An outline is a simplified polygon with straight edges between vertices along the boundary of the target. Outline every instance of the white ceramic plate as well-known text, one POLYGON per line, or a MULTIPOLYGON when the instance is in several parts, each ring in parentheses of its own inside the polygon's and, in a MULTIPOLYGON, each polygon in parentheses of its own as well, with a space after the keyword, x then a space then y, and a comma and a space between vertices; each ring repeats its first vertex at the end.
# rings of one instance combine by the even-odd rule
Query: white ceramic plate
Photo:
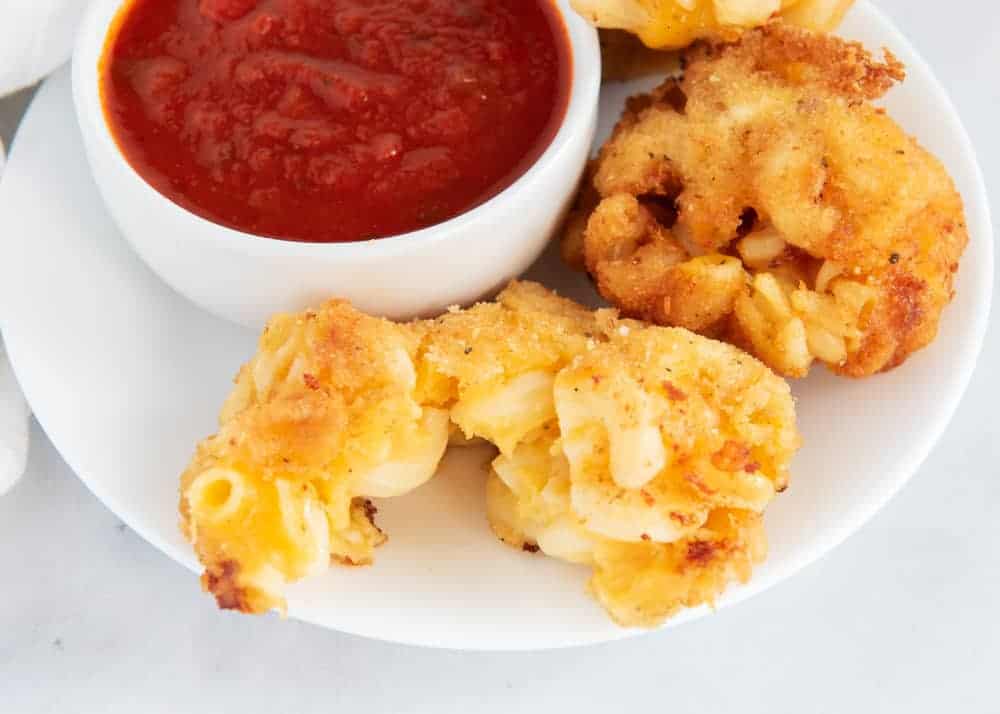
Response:
MULTIPOLYGON (((105 504, 147 540, 190 569, 198 566, 177 528, 177 479, 197 439, 213 431, 215 416, 237 367, 254 352, 255 335, 206 315, 169 290, 133 255, 109 219, 87 171, 71 105, 68 71, 63 70, 42 87, 19 133, 0 190, 4 243, 0 274, 0 310, 9 353, 37 417, 67 462, 105 504)), ((887 105, 893 115, 946 163, 965 198, 971 241, 961 266, 955 302, 947 309, 938 341, 892 373, 862 381, 833 378, 819 370, 795 387, 805 445, 795 463, 792 488, 776 500, 766 516, 772 554, 748 586, 731 589, 718 605, 732 604, 783 579, 826 552, 869 519, 918 467, 948 422, 971 375, 985 329, 992 282, 992 240, 986 197, 971 145, 945 93, 903 37, 868 3, 859 3, 841 31, 874 47, 888 45, 909 67, 909 80, 891 93, 887 105)), ((483 512, 484 451, 456 450, 448 457, 438 478, 409 496, 382 503, 380 521, 392 537, 370 569, 335 569, 293 589, 290 615, 336 629, 385 640, 468 649, 526 649, 564 646, 620 638, 633 632, 615 627, 584 591, 587 570, 507 548, 490 535, 483 512)), ((584 278, 566 272, 550 254, 530 274, 578 299, 595 300, 584 278)), ((602 101, 602 138, 614 121, 625 95, 642 87, 606 87, 602 101)), ((704 615, 705 609, 686 612, 670 622, 673 626, 704 615)), ((178 572, 197 588, 196 577, 178 572)))

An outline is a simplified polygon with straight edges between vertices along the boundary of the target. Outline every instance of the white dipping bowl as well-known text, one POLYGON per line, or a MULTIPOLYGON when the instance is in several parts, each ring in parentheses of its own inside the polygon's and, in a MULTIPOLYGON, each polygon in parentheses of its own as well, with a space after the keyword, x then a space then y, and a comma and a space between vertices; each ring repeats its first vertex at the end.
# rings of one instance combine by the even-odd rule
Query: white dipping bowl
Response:
POLYGON ((497 196, 458 216, 433 226, 397 236, 349 243, 305 243, 252 235, 211 222, 177 205, 148 184, 124 158, 106 122, 100 94, 99 63, 114 17, 127 0, 93 0, 82 22, 74 51, 72 72, 74 104, 93 176, 111 215, 140 257, 175 290, 217 316, 257 329, 274 312, 299 310, 333 296, 348 298, 363 311, 399 319, 437 312, 453 304, 465 304, 494 291, 529 267, 541 253, 570 203, 592 143, 596 123, 600 77, 600 53, 596 31, 570 9, 568 0, 554 0, 567 30, 573 67, 569 99, 564 118, 553 140, 530 169, 497 196))

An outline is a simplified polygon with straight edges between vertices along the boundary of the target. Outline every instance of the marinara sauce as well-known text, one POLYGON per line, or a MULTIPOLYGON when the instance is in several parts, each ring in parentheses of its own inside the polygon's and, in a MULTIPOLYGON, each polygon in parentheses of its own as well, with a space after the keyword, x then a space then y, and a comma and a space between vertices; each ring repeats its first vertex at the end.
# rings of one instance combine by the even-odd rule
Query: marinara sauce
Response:
POLYGON ((528 169, 554 137, 566 110, 572 68, 565 28, 550 0, 134 0, 121 11, 108 40, 101 66, 102 94, 107 122, 126 160, 158 191, 191 211, 217 223, 262 236, 313 242, 353 241, 395 235, 447 220, 496 195, 528 169))

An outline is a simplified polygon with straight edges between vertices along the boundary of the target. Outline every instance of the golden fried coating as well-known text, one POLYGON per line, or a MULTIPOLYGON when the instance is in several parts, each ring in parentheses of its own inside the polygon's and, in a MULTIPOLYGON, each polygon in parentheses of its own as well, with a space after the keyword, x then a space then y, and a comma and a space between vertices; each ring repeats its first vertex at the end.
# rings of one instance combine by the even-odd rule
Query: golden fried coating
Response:
POLYGON ((789 462, 799 444, 789 386, 756 360, 733 347, 677 328, 648 327, 632 321, 620 321, 608 310, 596 313, 602 337, 557 374, 553 387, 555 423, 528 433, 522 441, 496 457, 487 490, 488 515, 496 535, 509 544, 594 568, 591 589, 619 625, 654 626, 681 607, 713 602, 731 580, 746 581, 767 550, 759 514, 787 483, 789 462))
POLYGON ((234 389, 221 411, 219 433, 202 442, 181 481, 181 512, 185 530, 206 569, 202 585, 216 596, 221 606, 253 613, 284 606, 283 588, 286 583, 325 569, 332 559, 347 564, 371 563, 373 549, 386 539, 373 522, 374 509, 368 498, 400 495, 423 483, 433 474, 448 442, 448 412, 419 404, 415 398, 418 336, 410 327, 363 315, 345 302, 333 300, 314 311, 273 317, 263 332, 256 357, 240 370, 234 389))
POLYGON ((763 25, 774 17, 779 17, 788 23, 819 32, 827 32, 836 28, 854 0, 572 0, 573 7, 585 18, 599 28, 622 30, 636 35, 650 48, 677 49, 685 47, 697 40, 734 41, 746 30, 763 25))
POLYGON ((219 433, 202 442, 182 479, 181 513, 185 530, 206 570, 202 582, 222 606, 253 613, 284 606, 285 584, 327 568, 331 560, 349 564, 369 563, 385 536, 374 524, 371 498, 400 495, 430 479, 449 441, 488 440, 499 449, 487 489, 488 518, 501 540, 594 568, 592 590, 616 621, 626 625, 653 626, 678 608, 712 601, 731 580, 745 580, 764 553, 758 515, 788 482, 788 464, 799 443, 789 386, 761 363, 733 347, 678 328, 647 327, 606 310, 592 312, 533 283, 514 282, 492 302, 403 325, 365 316, 341 301, 330 301, 317 311, 274 317, 264 331, 256 357, 242 368, 221 415, 219 433))
POLYGON ((426 403, 450 409, 451 418, 467 438, 481 438, 493 443, 502 451, 509 451, 530 432, 546 425, 554 418, 552 387, 556 374, 576 355, 581 353, 598 332, 594 314, 582 306, 558 296, 536 283, 514 282, 498 296, 495 302, 481 303, 465 310, 456 309, 423 324, 425 335, 419 358, 419 392, 426 403))
POLYGON ((683 608, 713 603, 730 582, 748 582, 754 567, 766 558, 767 548, 762 516, 755 512, 721 508, 712 511, 706 521, 693 534, 673 543, 638 543, 602 542, 594 550, 594 574, 589 587, 616 622, 625 626, 653 627, 683 608))
POLYGON ((943 166, 881 110, 868 103, 903 78, 903 68, 891 54, 878 63, 860 45, 775 23, 745 34, 737 45, 701 46, 688 52, 683 80, 669 80, 649 95, 633 98, 590 172, 591 179, 565 233, 564 253, 572 264, 585 263, 603 296, 629 315, 721 337, 741 345, 785 376, 803 376, 816 358, 838 373, 857 377, 892 368, 934 339, 942 309, 951 300, 953 276, 967 241, 962 202, 943 166))

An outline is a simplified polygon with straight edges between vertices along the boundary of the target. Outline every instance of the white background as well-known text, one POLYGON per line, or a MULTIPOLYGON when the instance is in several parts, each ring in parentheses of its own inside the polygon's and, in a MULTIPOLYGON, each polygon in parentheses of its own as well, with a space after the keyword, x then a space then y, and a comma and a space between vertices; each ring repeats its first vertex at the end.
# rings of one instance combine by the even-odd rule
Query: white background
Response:
MULTIPOLYGON (((916 477, 874 520, 825 559, 751 601, 675 630, 608 645, 547 653, 495 655, 432 651, 365 641, 297 623, 220 613, 182 568, 139 539, 89 494, 35 427, 28 474, 0 503, 0 712, 328 712, 516 712, 530 710, 712 712, 1000 712, 1000 614, 1000 424, 995 405, 1000 394, 1000 329, 995 318, 976 375, 951 427, 916 477)), ((951 93, 977 147, 989 188, 1000 187, 1000 5, 981 1, 883 0, 880 4, 916 45, 951 93)), ((0 102, 0 127, 12 120, 13 106, 0 102)), ((994 215, 1000 215, 1000 199, 992 192, 994 215)))

